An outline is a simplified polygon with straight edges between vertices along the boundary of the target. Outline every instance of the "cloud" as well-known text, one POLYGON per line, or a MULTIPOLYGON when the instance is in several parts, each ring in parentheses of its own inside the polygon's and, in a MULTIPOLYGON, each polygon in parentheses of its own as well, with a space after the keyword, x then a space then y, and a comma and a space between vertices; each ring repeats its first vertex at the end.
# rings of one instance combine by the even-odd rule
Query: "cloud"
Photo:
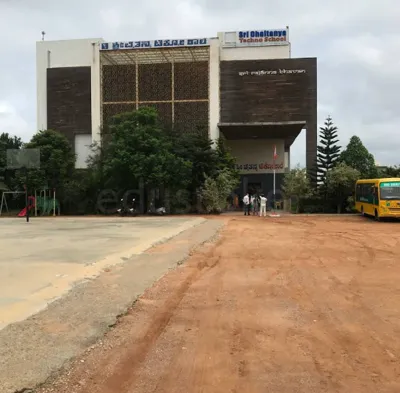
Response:
POLYGON ((28 121, 23 118, 19 113, 18 115, 18 110, 8 102, 0 102, 0 118, 1 132, 7 132, 12 135, 17 135, 22 137, 29 138, 32 134, 32 130, 28 121))
MULTIPOLYGON (((321 126, 327 115, 331 115, 340 132, 341 145, 345 146, 352 135, 357 134, 381 164, 400 164, 400 139, 397 135, 400 124, 400 113, 397 108, 400 88, 400 8, 396 0, 383 0, 379 2, 371 0, 288 0, 284 2, 224 0, 172 0, 168 1, 156 0, 138 3, 127 0, 108 1, 104 0, 71 0, 64 2, 49 0, 1 0, 0 35, 8 38, 3 40, 0 67, 0 132, 12 132, 27 140, 36 129, 36 96, 35 41, 41 39, 41 30, 46 31, 46 39, 50 40, 95 37, 103 37, 106 41, 215 36, 220 31, 234 31, 240 29, 277 28, 289 25, 293 57, 318 57, 318 118, 321 126)), ((305 135, 303 131, 292 147, 292 164, 305 163, 305 135)))

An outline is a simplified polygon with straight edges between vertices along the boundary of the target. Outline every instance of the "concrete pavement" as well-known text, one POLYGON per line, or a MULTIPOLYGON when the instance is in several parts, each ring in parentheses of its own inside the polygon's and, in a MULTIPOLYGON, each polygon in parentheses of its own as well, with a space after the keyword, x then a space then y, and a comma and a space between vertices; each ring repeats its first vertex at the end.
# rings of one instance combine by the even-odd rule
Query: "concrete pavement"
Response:
POLYGON ((29 224, 23 219, 0 219, 0 330, 11 323, 20 321, 41 310, 54 300, 65 294, 76 284, 95 277, 107 267, 126 261, 133 256, 141 253, 153 245, 175 236, 185 230, 205 221, 201 218, 176 217, 96 218, 32 218, 29 224))
MULTIPOLYGON (((35 392, 35 387, 54 376, 63 367, 68 367, 70 361, 76 358, 94 345, 103 345, 99 340, 116 321, 118 315, 123 314, 143 292, 170 269, 176 267, 188 257, 194 248, 213 238, 224 223, 219 220, 176 218, 152 219, 147 223, 139 220, 134 224, 111 220, 102 225, 97 220, 91 221, 99 234, 103 233, 103 242, 106 243, 110 236, 104 227, 108 222, 120 225, 127 230, 136 225, 141 228, 155 241, 155 234, 163 235, 164 239, 174 233, 181 232, 165 244, 142 253, 139 252, 149 245, 149 240, 125 252, 126 258, 122 257, 123 252, 102 260, 101 266, 110 266, 95 278, 73 288, 65 295, 52 302, 46 309, 20 322, 10 324, 0 331, 0 393, 35 392), (118 263, 122 258, 125 263, 118 263)), ((59 257, 65 267, 71 255, 76 255, 80 238, 86 233, 85 224, 80 220, 72 220, 63 224, 64 228, 75 228, 80 234, 74 235, 75 243, 66 241, 75 250, 71 253, 64 249, 64 257, 59 257)), ((86 266, 83 258, 78 258, 80 261, 68 263, 81 273, 77 266, 86 266)), ((53 281, 52 287, 56 285, 51 274, 47 272, 46 279, 33 278, 33 281, 53 281)), ((60 224, 44 222, 36 225, 43 225, 43 230, 60 224)), ((97 257, 102 256, 110 250, 103 244, 99 246, 102 251, 97 257)), ((126 236, 113 229, 113 239, 126 236)), ((62 243, 59 238, 54 245, 60 247, 62 243)), ((90 252, 87 257, 96 258, 90 252)), ((93 268, 98 263, 85 267, 93 268)), ((92 231, 91 237, 97 238, 92 231)), ((128 239, 126 245, 132 245, 128 239)), ((115 241, 109 241, 116 246, 115 241)), ((40 269, 46 271, 48 267, 40 269)), ((87 248, 81 245, 81 249, 87 248)), ((36 287, 30 284, 30 288, 36 287)), ((25 296, 27 302, 29 297, 25 296)))

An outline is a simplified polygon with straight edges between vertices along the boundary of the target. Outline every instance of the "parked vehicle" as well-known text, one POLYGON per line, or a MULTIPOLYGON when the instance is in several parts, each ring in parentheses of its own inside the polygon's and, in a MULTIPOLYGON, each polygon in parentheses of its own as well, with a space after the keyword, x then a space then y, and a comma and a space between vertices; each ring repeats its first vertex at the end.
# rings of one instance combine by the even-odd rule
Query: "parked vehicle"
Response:
POLYGON ((135 206, 135 197, 134 199, 133 197, 132 202, 130 207, 127 207, 123 199, 120 200, 120 208, 118 209, 117 210, 118 215, 122 217, 123 216, 137 216, 138 213, 137 212, 135 206))
POLYGON ((355 193, 355 209, 363 215, 375 217, 378 222, 382 218, 400 218, 400 178, 382 178, 380 179, 361 179, 356 182, 355 193))
POLYGON ((155 208, 154 204, 152 203, 151 202, 150 207, 148 211, 148 214, 153 215, 165 215, 166 213, 166 208, 164 207, 155 208))

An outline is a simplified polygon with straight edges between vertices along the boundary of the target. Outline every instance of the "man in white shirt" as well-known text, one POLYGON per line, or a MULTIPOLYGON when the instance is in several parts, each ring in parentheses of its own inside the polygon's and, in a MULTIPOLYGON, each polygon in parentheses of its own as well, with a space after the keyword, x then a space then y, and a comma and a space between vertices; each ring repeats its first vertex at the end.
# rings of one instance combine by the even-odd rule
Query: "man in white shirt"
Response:
POLYGON ((266 214, 267 198, 262 194, 261 193, 260 200, 260 216, 264 216, 265 218, 266 214))
POLYGON ((247 192, 243 199, 244 209, 244 215, 250 215, 250 198, 248 193, 247 192))

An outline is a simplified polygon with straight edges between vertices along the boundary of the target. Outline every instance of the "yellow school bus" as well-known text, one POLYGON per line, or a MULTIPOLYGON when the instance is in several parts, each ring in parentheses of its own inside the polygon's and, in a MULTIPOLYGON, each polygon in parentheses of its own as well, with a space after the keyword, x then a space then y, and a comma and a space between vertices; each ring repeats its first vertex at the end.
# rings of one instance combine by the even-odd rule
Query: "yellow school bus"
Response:
POLYGON ((385 178, 381 179, 365 179, 357 181, 355 189, 355 207, 357 211, 364 215, 373 216, 377 221, 381 218, 400 218, 400 178, 385 178))

